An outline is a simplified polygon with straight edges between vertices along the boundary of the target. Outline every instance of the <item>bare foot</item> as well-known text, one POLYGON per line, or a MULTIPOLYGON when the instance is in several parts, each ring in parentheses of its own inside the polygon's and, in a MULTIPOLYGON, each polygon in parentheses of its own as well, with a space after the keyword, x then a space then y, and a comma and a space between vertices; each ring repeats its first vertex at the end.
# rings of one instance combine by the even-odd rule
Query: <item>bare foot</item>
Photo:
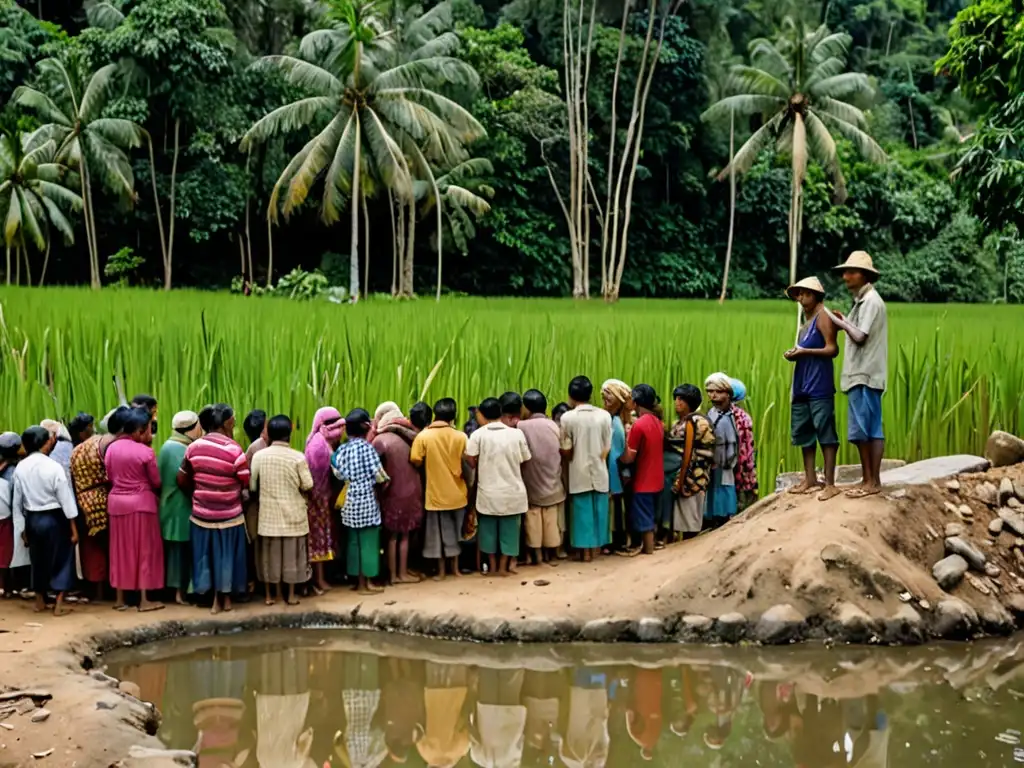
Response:
POLYGON ((445 574, 441 574, 435 575, 432 579, 433 581, 438 582, 443 582, 445 579, 445 574))
POLYGON ((322 597, 326 591, 315 585, 314 584, 312 587, 313 594, 318 597, 322 597))
POLYGON ((805 480, 787 490, 788 493, 798 495, 808 494, 814 490, 821 487, 819 483, 810 484, 805 480))
POLYGON ((361 595, 371 595, 383 593, 385 591, 383 587, 379 587, 374 585, 368 585, 363 588, 357 591, 361 595))
POLYGON ((498 570, 495 575, 499 577, 506 578, 509 576, 509 572, 505 570, 498 570))
POLYGON ((65 616, 73 612, 73 609, 63 606, 59 607, 55 607, 53 611, 53 616, 58 617, 65 616))
POLYGON ((413 577, 408 575, 403 577, 400 577, 394 580, 396 584, 406 584, 419 583, 422 579, 418 577, 413 577))
POLYGON ((330 591, 332 587, 325 582, 319 582, 314 585, 314 590, 319 590, 316 594, 321 595, 330 591))
POLYGON ((180 594, 177 594, 175 598, 175 604, 184 606, 188 604, 184 597, 180 594))
POLYGON ((517 567, 515 566, 509 566, 508 571, 507 569, 507 574, 516 575, 518 575, 519 572, 517 567))
POLYGON ((291 606, 296 606, 300 604, 300 601, 296 598, 292 598, 294 599, 286 600, 286 605, 291 606))
POLYGON ((230 612, 233 610, 233 606, 231 600, 225 596, 223 608, 224 612, 230 612))
POLYGON ((211 608, 211 615, 218 615, 221 611, 221 607, 218 601, 215 599, 211 608))
POLYGON ((274 606, 276 602, 275 600, 271 598, 267 598, 266 600, 265 598, 265 605, 269 607, 274 606))
POLYGON ((824 490, 817 496, 817 500, 821 502, 825 502, 839 495, 842 491, 834 485, 829 486, 825 486, 824 490))
POLYGON ((148 612, 160 610, 165 607, 163 603, 157 602, 144 601, 139 604, 138 611, 141 612, 148 612))
POLYGON ((454 572, 451 574, 453 578, 460 578, 462 575, 458 568, 456 568, 454 572))

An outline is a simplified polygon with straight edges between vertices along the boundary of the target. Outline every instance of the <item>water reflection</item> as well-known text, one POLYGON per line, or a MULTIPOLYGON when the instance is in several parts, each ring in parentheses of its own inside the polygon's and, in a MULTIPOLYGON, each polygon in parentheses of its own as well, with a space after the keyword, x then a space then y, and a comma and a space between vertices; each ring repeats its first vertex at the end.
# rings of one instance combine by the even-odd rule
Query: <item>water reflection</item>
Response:
POLYGON ((1013 641, 969 648, 834 651, 653 648, 614 648, 617 659, 601 661, 602 648, 500 649, 388 639, 361 633, 303 633, 199 639, 151 646, 108 659, 111 673, 139 684, 143 698, 155 702, 163 715, 159 736, 168 746, 195 750, 203 768, 297 768, 402 766, 508 768, 523 766, 593 768, 642 765, 707 767, 748 766, 895 768, 922 766, 1005 766, 1024 761, 1019 732, 1024 724, 1024 649, 1013 641))

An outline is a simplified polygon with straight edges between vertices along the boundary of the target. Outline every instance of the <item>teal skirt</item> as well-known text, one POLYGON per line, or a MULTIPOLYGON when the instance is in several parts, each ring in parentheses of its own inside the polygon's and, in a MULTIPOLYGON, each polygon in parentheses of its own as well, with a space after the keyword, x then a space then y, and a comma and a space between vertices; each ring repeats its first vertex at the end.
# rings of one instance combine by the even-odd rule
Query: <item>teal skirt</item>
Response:
POLYGON ((734 485, 725 486, 721 484, 722 470, 712 469, 711 482, 707 490, 704 517, 710 520, 720 521, 728 519, 736 515, 738 502, 736 489, 734 485))
POLYGON ((579 549, 589 549, 602 547, 610 542, 609 529, 609 495, 605 492, 588 492, 571 495, 571 507, 570 540, 573 547, 579 549))

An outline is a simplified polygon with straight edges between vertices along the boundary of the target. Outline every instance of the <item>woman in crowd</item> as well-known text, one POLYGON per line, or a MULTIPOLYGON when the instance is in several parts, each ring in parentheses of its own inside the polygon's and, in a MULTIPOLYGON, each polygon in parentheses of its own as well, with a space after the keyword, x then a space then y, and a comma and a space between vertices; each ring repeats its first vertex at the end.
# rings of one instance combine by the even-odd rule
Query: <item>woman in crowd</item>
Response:
POLYGON ((732 404, 733 394, 733 382, 723 373, 714 373, 705 380, 705 391, 712 403, 707 415, 715 436, 715 454, 711 480, 707 493, 704 515, 709 527, 718 527, 726 522, 737 513, 737 497, 734 472, 738 456, 738 436, 732 404))
POLYGON ((13 489, 12 482, 16 463, 22 446, 20 436, 12 432, 0 433, 0 598, 13 596, 14 590, 9 574, 15 553, 15 542, 13 512, 13 489))
POLYGON ((125 610, 124 590, 140 591, 139 611, 159 610, 163 605, 150 599, 149 592, 164 588, 164 556, 158 512, 161 481, 152 444, 152 417, 145 408, 133 408, 125 417, 123 436, 113 442, 106 451, 104 462, 111 486, 108 502, 110 533, 110 583, 116 589, 115 610, 125 610))
POLYGON ((408 574, 409 536, 420 527, 424 518, 423 497, 424 492, 420 473, 409 461, 412 443, 417 433, 413 426, 397 408, 386 412, 378 421, 372 445, 380 457, 383 466, 391 481, 380 493, 381 508, 384 527, 388 534, 387 552, 390 583, 412 583, 421 580, 408 574))
POLYGON ((49 419, 45 419, 40 422, 40 426, 47 430, 56 441, 49 457, 56 462, 63 468, 70 482, 70 460, 73 447, 71 435, 65 425, 57 421, 49 419))
POLYGON ((692 384, 683 384, 673 391, 675 411, 678 417, 671 429, 667 449, 678 453, 680 457, 680 468, 675 477, 671 479, 673 495, 673 530, 681 535, 684 540, 697 536, 702 527, 706 490, 710 482, 711 467, 714 457, 715 437, 709 421, 704 415, 697 413, 702 401, 700 390, 692 384))
POLYGON ((629 531, 626 518, 626 505, 624 499, 624 487, 620 460, 626 450, 627 431, 632 422, 632 404, 630 400, 630 387, 623 381, 616 379, 609 379, 602 384, 601 392, 605 409, 612 415, 612 435, 611 450, 608 456, 609 484, 611 499, 611 527, 612 549, 619 551, 629 547, 629 531))
POLYGON ((325 577, 324 563, 334 560, 337 554, 337 533, 334 517, 335 494, 333 490, 331 466, 331 456, 340 443, 345 429, 345 423, 340 413, 334 407, 323 407, 316 412, 311 431, 306 440, 305 455, 315 485, 308 499, 309 535, 309 557, 314 569, 314 591, 319 595, 331 589, 325 577))
POLYGON ((747 393, 745 384, 737 379, 731 378, 733 397, 733 411, 738 438, 738 452, 735 476, 738 503, 737 508, 740 513, 757 500, 758 483, 757 479, 752 419, 748 413, 737 404, 745 400, 747 393))

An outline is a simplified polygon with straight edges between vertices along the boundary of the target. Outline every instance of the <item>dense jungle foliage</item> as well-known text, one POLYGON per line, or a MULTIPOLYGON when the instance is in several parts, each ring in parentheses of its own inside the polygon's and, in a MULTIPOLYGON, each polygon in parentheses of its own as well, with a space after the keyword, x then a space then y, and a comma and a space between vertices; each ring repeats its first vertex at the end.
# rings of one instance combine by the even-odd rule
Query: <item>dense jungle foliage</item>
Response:
POLYGON ((0 202, 8 281, 255 288, 300 269, 321 271, 329 284, 363 292, 687 297, 719 296, 729 249, 729 297, 779 296, 789 277, 793 244, 798 274, 824 273, 854 249, 869 250, 885 275, 880 286, 888 298, 912 301, 1024 301, 1024 4, 1019 0, 651 0, 626 7, 606 0, 424 0, 148 0, 0 0, 0 202), (735 181, 734 235, 730 244, 730 177, 735 181))

